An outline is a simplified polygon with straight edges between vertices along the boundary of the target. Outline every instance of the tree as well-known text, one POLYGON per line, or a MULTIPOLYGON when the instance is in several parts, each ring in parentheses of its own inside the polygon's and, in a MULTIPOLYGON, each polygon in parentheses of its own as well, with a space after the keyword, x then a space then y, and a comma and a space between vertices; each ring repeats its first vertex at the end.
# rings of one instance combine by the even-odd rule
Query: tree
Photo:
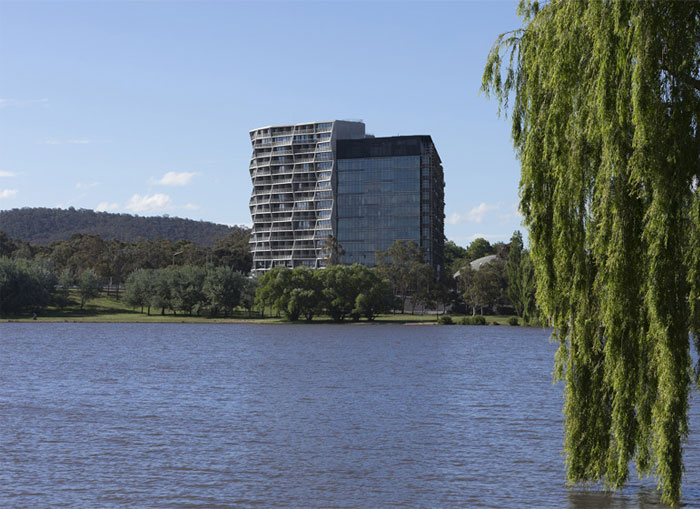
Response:
POLYGON ((480 308, 480 314, 483 314, 484 307, 496 307, 502 294, 503 284, 502 270, 498 263, 491 262, 483 265, 477 270, 472 269, 469 263, 465 264, 460 271, 461 286, 464 298, 467 303, 472 309, 472 314, 476 314, 476 308, 480 308))
POLYGON ((511 238, 505 269, 507 278, 507 292, 508 298, 513 306, 517 315, 523 318, 524 312, 521 263, 522 259, 523 245, 522 234, 517 230, 511 238))
POLYGON ((217 267, 208 269, 203 289, 206 297, 207 297, 212 315, 216 315, 220 310, 224 311, 225 316, 229 315, 235 307, 239 304, 245 279, 243 275, 228 267, 217 267))
POLYGON ((485 256, 493 254, 495 250, 487 240, 482 238, 477 238, 469 244, 466 250, 466 258, 470 261, 472 261, 485 256))
POLYGON ((520 300, 522 307, 522 317, 526 323, 538 320, 538 313, 536 303, 536 284, 534 267, 528 250, 522 252, 520 263, 520 300))
POLYGON ((125 300, 128 305, 134 308, 141 307, 142 314, 145 306, 147 306, 147 312, 150 316, 151 297, 152 299, 151 269, 138 269, 130 274, 126 281, 126 287, 125 300))
POLYGON ((191 315, 194 312, 198 317, 206 302, 206 297, 204 291, 204 284, 207 273, 205 267, 187 266, 188 265, 175 268, 172 277, 172 292, 171 296, 173 308, 191 315))
POLYGON ((620 489, 628 479, 630 461, 634 458, 639 474, 656 474, 664 502, 678 503, 681 495, 682 445, 688 433, 688 400, 691 383, 690 333, 700 338, 700 35, 700 2, 594 0, 587 2, 563 1, 545 3, 521 1, 523 28, 499 37, 487 60, 482 89, 495 95, 503 107, 512 106, 512 136, 521 165, 520 208, 527 226, 536 278, 538 304, 560 342, 555 364, 556 378, 565 380, 565 447, 569 482, 604 481, 609 488, 620 489))
POLYGON ((248 312, 249 317, 255 304, 255 300, 256 292, 258 285, 258 279, 248 277, 244 278, 243 285, 241 292, 241 304, 248 312))
POLYGON ((322 293, 323 295, 322 304, 328 314, 334 321, 341 322, 350 315, 355 305, 356 298, 359 291, 353 278, 353 270, 352 266, 340 265, 336 265, 325 268, 319 274, 323 288, 322 293))
POLYGON ((404 313, 405 305, 410 293, 416 289, 421 272, 424 264, 421 249, 416 242, 396 240, 386 251, 377 251, 376 255, 377 263, 377 269, 381 277, 391 282, 393 292, 401 298, 401 312, 404 313))
POLYGON ((323 242, 322 254, 325 262, 326 267, 337 265, 340 263, 342 256, 346 253, 342 246, 338 241, 337 238, 332 235, 328 235, 326 239, 323 242))
POLYGON ((351 268, 354 285, 359 291, 355 301, 355 305, 351 313, 355 317, 364 316, 371 322, 377 314, 388 312, 393 304, 394 296, 389 282, 380 278, 376 271, 359 264, 354 264, 351 268))
POLYGON ((21 313, 25 311, 32 311, 37 312, 50 303, 50 293, 53 289, 55 284, 55 277, 46 263, 22 259, 18 260, 13 260, 6 258, 0 258, 0 316, 21 313))
POLYGON ((102 284, 98 275, 93 269, 86 269, 81 275, 78 281, 78 285, 81 302, 80 309, 83 309, 85 304, 89 301, 99 296, 99 293, 102 288, 102 284))

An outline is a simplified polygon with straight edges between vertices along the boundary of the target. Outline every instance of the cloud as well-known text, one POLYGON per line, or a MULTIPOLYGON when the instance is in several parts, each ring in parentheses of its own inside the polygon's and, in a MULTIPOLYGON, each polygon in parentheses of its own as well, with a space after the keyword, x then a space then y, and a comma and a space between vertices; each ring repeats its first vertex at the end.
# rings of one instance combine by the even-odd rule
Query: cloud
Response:
POLYGON ((518 204, 513 204, 507 208, 505 212, 501 213, 499 216, 501 224, 507 223, 515 220, 522 221, 524 217, 520 213, 518 209, 518 204))
POLYGON ((483 222, 485 218, 485 216, 491 212, 499 210, 501 205, 497 204, 488 204, 484 202, 475 207, 474 207, 465 214, 461 214, 457 212, 453 212, 449 217, 447 222, 450 224, 469 223, 475 223, 479 224, 483 222))
POLYGON ((172 201, 170 196, 161 193, 157 193, 152 195, 146 195, 142 196, 135 193, 127 204, 125 208, 134 212, 147 212, 172 208, 172 201))
POLYGON ((95 181, 90 183, 86 183, 80 182, 76 183, 76 189, 88 189, 93 188, 100 185, 100 182, 95 181))
POLYGON ((118 210, 120 207, 119 203, 102 202, 97 205, 97 206, 95 210, 99 212, 104 212, 118 210))
POLYGON ((7 107, 21 107, 35 105, 39 104, 42 105, 47 105, 49 101, 48 98, 35 99, 23 100, 8 98, 0 98, 0 109, 3 109, 7 107))
POLYGON ((0 199, 12 198, 16 196, 18 192, 16 189, 3 189, 5 190, 0 190, 0 199))
POLYGON ((17 173, 8 171, 0 170, 0 177, 15 177, 19 175, 17 173))
POLYGON ((65 143, 73 145, 85 145, 90 144, 95 142, 91 139, 87 138, 72 138, 65 141, 59 139, 53 138, 47 138, 40 142, 40 144, 51 145, 61 145, 65 143))
POLYGON ((184 205, 184 208, 190 210, 199 210, 200 208, 200 206, 192 203, 186 203, 188 204, 184 205))
POLYGON ((194 177, 202 174, 198 172, 181 172, 179 173, 170 171, 164 174, 163 177, 158 180, 150 179, 150 183, 152 184, 164 186, 185 186, 189 184, 193 177, 194 177))

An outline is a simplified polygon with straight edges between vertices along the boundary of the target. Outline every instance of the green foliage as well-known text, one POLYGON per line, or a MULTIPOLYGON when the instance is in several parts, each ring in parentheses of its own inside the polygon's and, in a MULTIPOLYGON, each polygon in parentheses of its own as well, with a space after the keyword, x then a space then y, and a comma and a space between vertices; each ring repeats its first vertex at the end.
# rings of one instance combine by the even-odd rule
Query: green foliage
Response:
POLYGON ((172 306, 175 310, 188 313, 191 316, 194 312, 198 317, 206 306, 207 302, 204 290, 204 285, 207 274, 206 267, 188 266, 177 267, 173 270, 171 296, 172 306))
POLYGON ((243 285, 241 290, 240 303, 248 312, 250 315, 255 304, 255 300, 256 292, 258 285, 258 280, 253 278, 245 277, 243 281, 243 285))
POLYGON ((463 264, 467 257, 467 251, 465 248, 458 246, 453 240, 447 240, 444 245, 444 264, 450 274, 455 274, 463 264))
POLYGON ((360 292, 357 296, 355 302, 355 306, 352 312, 355 316, 361 315, 371 321, 377 314, 389 312, 394 302, 394 298, 390 284, 386 281, 381 279, 377 272, 362 265, 354 264, 351 268, 356 287, 360 292))
POLYGON ((208 269, 204 284, 203 291, 210 309, 210 313, 215 316, 222 310, 227 317, 231 313, 233 309, 239 305, 241 299, 241 295, 244 285, 245 277, 241 274, 228 267, 217 267, 208 269))
POLYGON ((471 308, 474 314, 478 308, 482 313, 485 308, 494 307, 498 304, 502 297, 505 286, 505 278, 503 262, 498 259, 483 265, 477 270, 472 269, 468 262, 460 269, 459 282, 459 288, 466 302, 471 308))
POLYGON ((471 261, 493 254, 495 254, 495 250, 487 240, 482 238, 477 238, 469 244, 466 250, 466 260, 471 261))
POLYGON ((150 307, 152 291, 152 269, 138 269, 130 274, 126 282, 125 302, 132 308, 141 307, 141 313, 146 305, 148 308, 148 314, 150 314, 150 307))
MULTIPOLYGON (((222 239, 230 235, 238 236, 243 234, 247 236, 248 230, 241 227, 231 227, 209 222, 171 217, 144 217, 127 214, 119 214, 80 209, 71 209, 27 208, 0 211, 0 229, 10 237, 35 244, 49 244, 55 241, 65 241, 77 233, 97 235, 106 240, 111 239, 134 243, 140 238, 150 240, 169 239, 172 243, 184 239, 198 245, 211 247, 218 239, 222 239)), ((0 247, 3 240, 0 236, 0 247)))
POLYGON ((99 276, 97 274, 93 269, 86 269, 81 275, 78 280, 78 287, 81 300, 80 308, 83 309, 85 304, 89 301, 99 296, 99 294, 102 288, 102 283, 99 276))
POLYGON ((603 480, 609 488, 620 489, 628 479, 630 461, 634 459, 640 475, 656 473, 664 501, 675 504, 681 500, 682 446, 688 432, 688 399, 691 381, 689 332, 700 333, 700 191, 700 2, 594 1, 520 2, 524 28, 499 37, 487 60, 483 90, 494 93, 504 107, 512 99, 512 136, 522 167, 520 207, 528 228, 539 306, 560 344, 555 363, 556 377, 565 380, 565 444, 568 480, 573 483, 603 480))
POLYGON ((419 301, 429 299, 432 285, 435 278, 434 272, 431 266, 423 262, 423 253, 416 242, 396 240, 386 251, 377 251, 376 256, 377 264, 376 268, 381 278, 390 281, 393 293, 401 298, 401 312, 403 313, 409 296, 413 296, 413 307, 415 312, 415 306, 419 301))
POLYGON ((355 306, 355 302, 359 291, 352 267, 343 265, 333 265, 319 272, 323 288, 322 293, 326 311, 333 320, 340 322, 350 315, 355 306))
POLYGON ((11 260, 7 258, 0 258, 0 315, 5 316, 29 311, 37 312, 49 304, 55 284, 55 277, 47 264, 42 262, 26 260, 11 260))
POLYGON ((472 316, 472 325, 486 325, 487 323, 486 319, 484 316, 480 315, 476 315, 472 316))
POLYGON ((508 324, 511 326, 519 326, 520 324, 520 323, 517 317, 510 317, 508 320, 508 324))
POLYGON ((321 270, 312 270, 305 267, 300 267, 292 270, 284 267, 275 267, 260 277, 256 295, 257 306, 269 306, 285 315, 288 320, 297 321, 302 314, 308 322, 318 313, 324 311, 336 321, 342 321, 348 317, 357 320, 362 316, 372 321, 377 314, 389 311, 394 303, 393 293, 388 282, 381 279, 376 271, 358 264, 350 266, 335 265, 321 270))
POLYGON ((454 323, 453 319, 448 315, 443 315, 438 318, 438 323, 442 325, 453 325, 454 323))

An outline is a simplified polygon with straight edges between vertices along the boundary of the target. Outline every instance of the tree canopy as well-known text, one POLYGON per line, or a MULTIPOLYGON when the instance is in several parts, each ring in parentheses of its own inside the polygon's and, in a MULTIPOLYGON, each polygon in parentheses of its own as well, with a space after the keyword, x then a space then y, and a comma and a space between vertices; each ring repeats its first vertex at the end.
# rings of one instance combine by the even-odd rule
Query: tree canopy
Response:
POLYGON ((512 115, 512 137, 521 164, 520 207, 529 231, 530 251, 536 274, 538 303, 560 342, 554 373, 565 381, 565 447, 569 482, 604 481, 609 488, 620 489, 627 479, 632 458, 641 474, 656 474, 664 502, 678 503, 681 496, 682 444, 688 433, 688 401, 692 373, 689 332, 700 339, 700 110, 700 2, 564 0, 544 3, 521 1, 522 29, 501 35, 489 54, 483 78, 483 91, 493 94, 512 115))

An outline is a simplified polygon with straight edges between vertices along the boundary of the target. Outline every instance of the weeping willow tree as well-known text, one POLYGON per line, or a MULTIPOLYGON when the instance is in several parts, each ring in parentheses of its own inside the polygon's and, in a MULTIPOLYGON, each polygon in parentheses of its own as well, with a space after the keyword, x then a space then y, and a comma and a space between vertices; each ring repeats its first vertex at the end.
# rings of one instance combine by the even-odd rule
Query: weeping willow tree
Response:
POLYGON ((520 205, 529 233, 538 282, 537 299, 560 344, 555 361, 555 378, 565 380, 565 450, 569 483, 602 482, 610 489, 620 489, 628 479, 631 460, 641 475, 655 475, 665 503, 679 503, 683 468, 682 450, 688 431, 688 401, 694 374, 690 353, 691 338, 700 339, 700 83, 700 1, 554 0, 548 3, 520 2, 523 28, 500 36, 489 55, 483 79, 483 91, 493 94, 512 117, 512 138, 522 166, 520 205))

